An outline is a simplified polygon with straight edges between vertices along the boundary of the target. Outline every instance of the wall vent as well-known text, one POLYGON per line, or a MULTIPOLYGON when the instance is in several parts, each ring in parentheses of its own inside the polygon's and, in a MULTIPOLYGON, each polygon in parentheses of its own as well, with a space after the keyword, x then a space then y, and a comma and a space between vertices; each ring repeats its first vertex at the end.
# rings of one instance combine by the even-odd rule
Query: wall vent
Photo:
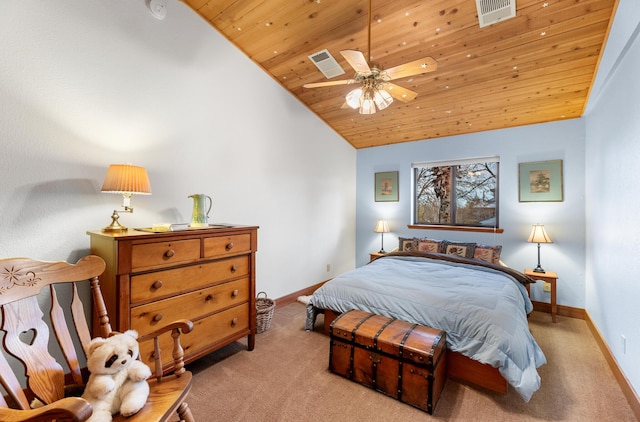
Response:
POLYGON ((481 28, 516 16, 516 0, 476 0, 477 12, 478 13, 479 25, 481 28))
POLYGON ((339 75, 346 73, 339 64, 326 48, 325 49, 308 56, 311 60, 325 76, 325 77, 329 79, 339 75))

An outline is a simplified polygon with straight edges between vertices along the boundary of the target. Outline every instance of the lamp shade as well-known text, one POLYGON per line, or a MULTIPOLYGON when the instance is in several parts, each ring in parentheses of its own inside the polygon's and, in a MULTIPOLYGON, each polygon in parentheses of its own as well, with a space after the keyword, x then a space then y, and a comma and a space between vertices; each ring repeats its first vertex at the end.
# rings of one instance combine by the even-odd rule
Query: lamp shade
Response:
POLYGON ((145 168, 128 164, 110 164, 102 186, 101 191, 108 193, 133 194, 151 194, 151 187, 147 172, 145 168))
POLYGON ((368 92, 366 92, 363 99, 361 99, 359 111, 360 114, 374 114, 376 111, 376 109, 374 101, 371 97, 368 92))
POLYGON ((538 224, 533 225, 531 233, 527 241, 531 243, 553 243, 551 239, 547 234, 544 228, 544 225, 538 224))
POLYGON ((374 101, 379 110, 382 110, 389 106, 393 101, 392 97, 385 89, 379 88, 381 89, 376 89, 374 96, 374 101))
POLYGON ((374 230, 375 233, 386 233, 390 232, 390 229, 388 223, 385 221, 387 220, 379 220, 376 225, 376 226, 374 230))
POLYGON ((362 88, 358 88, 349 92, 346 97, 346 102, 351 108, 356 109, 360 107, 360 102, 363 92, 362 88))

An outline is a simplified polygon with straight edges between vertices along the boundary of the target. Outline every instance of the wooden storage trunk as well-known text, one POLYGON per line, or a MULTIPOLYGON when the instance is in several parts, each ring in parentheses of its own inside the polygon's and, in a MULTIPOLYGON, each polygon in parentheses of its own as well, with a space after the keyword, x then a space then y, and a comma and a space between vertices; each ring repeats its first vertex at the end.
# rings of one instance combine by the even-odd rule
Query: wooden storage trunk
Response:
POLYGON ((446 380, 446 332, 439 330, 357 310, 352 310, 339 316, 330 326, 330 350, 329 369, 333 372, 354 381, 375 389, 399 400, 432 414, 446 380))

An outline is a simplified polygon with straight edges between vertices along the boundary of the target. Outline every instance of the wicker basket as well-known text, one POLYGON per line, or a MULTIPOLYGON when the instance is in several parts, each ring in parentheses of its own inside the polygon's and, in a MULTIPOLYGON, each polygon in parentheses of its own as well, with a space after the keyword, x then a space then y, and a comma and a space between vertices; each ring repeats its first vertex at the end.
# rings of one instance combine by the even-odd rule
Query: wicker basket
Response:
POLYGON ((267 330, 270 326, 271 321, 275 307, 275 300, 267 298, 266 292, 258 292, 256 299, 256 304, 257 314, 256 318, 257 334, 261 333, 267 330), (263 293, 265 297, 260 297, 263 293))

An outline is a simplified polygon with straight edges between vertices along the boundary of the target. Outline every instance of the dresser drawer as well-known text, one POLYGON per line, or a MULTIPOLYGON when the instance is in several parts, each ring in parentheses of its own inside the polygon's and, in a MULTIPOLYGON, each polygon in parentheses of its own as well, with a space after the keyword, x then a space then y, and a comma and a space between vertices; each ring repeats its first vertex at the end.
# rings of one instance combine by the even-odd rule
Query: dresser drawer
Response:
MULTIPOLYGON (((189 359, 189 355, 210 347, 223 340, 240 334, 249 330, 249 304, 247 303, 218 313, 199 320, 193 321, 194 327, 190 333, 185 335, 180 335, 181 342, 186 358, 189 359)), ((169 333, 165 333, 159 339, 162 352, 162 363, 165 365, 172 362, 173 340, 169 333)), ((152 368, 154 367, 153 354, 153 341, 147 341, 140 344, 140 352, 141 360, 152 368)))
POLYGON ((176 264, 195 261, 200 258, 200 239, 185 240, 140 244, 132 245, 131 267, 133 272, 145 269, 176 265, 176 264))
POLYGON ((144 305, 133 307, 131 311, 131 328, 135 329, 142 335, 150 332, 172 321, 179 319, 186 319, 195 320, 205 315, 249 301, 249 278, 243 278, 204 289, 144 305))
POLYGON ((240 234, 238 235, 210 237, 204 239, 204 256, 205 258, 222 256, 247 252, 251 250, 251 234, 240 234))
POLYGON ((204 264, 190 266, 179 268, 158 271, 150 273, 135 275, 131 277, 131 302, 134 303, 176 294, 182 291, 192 290, 206 285, 232 278, 245 276, 249 274, 249 255, 242 255, 204 264))

